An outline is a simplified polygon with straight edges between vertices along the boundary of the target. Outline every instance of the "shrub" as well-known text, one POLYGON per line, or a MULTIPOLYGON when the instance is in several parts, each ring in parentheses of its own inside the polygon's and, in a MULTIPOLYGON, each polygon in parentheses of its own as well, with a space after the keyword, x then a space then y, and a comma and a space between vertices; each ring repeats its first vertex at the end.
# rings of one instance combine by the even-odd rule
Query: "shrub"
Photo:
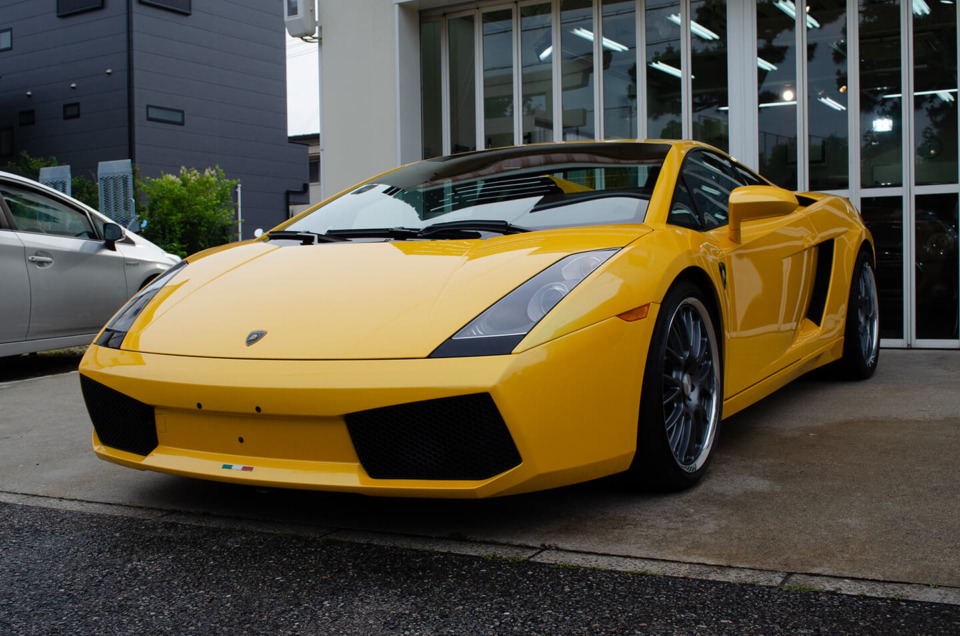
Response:
MULTIPOLYGON (((25 151, 21 151, 14 160, 9 162, 4 168, 9 171, 28 177, 35 180, 39 179, 40 168, 52 167, 60 165, 56 157, 34 157, 25 151)), ((99 191, 96 181, 81 175, 71 177, 71 193, 72 197, 95 209, 99 210, 99 191)))
POLYGON ((183 256, 225 243, 237 237, 235 211, 232 193, 238 181, 226 179, 223 171, 219 167, 206 169, 202 173, 197 170, 181 167, 179 175, 164 174, 159 178, 144 178, 139 184, 141 193, 146 197, 146 204, 138 208, 138 215, 144 223, 141 235, 170 252, 183 256))

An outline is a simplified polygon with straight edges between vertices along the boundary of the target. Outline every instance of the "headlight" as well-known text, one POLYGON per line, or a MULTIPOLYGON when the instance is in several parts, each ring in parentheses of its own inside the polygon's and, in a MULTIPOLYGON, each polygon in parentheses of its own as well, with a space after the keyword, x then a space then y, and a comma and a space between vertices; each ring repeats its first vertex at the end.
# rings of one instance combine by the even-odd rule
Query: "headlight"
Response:
POLYGON ((187 261, 181 261, 167 270, 138 292, 115 314, 94 344, 115 349, 120 349, 123 340, 134 322, 145 307, 165 284, 179 271, 187 265, 187 261))
POLYGON ((430 357, 458 357, 488 355, 501 355, 510 353, 536 324, 588 275, 619 250, 605 249, 567 256, 536 275, 509 293, 478 316, 431 353, 430 357))

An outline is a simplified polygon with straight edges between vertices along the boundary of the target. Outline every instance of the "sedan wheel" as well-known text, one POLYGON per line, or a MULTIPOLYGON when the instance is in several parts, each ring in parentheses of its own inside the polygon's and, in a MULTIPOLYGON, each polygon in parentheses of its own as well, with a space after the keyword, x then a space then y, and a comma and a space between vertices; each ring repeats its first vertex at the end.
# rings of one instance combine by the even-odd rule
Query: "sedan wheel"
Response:
POLYGON ((722 364, 716 332, 706 299, 700 290, 690 283, 682 282, 670 290, 661 307, 650 348, 643 385, 637 451, 631 471, 642 479, 644 484, 667 490, 677 490, 690 486, 702 476, 710 460, 720 421, 722 406, 722 364))

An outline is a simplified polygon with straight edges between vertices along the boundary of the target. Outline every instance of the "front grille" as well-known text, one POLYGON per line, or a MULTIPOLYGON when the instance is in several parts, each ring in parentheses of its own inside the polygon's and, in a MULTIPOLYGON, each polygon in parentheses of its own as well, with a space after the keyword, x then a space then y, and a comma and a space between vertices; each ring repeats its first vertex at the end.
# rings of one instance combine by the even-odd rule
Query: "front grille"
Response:
POLYGON ((158 445, 158 441, 153 408, 132 398, 81 375, 81 388, 88 411, 99 439, 105 446, 140 455, 146 456, 158 445))
POLYGON ((490 478, 520 464, 521 457, 491 396, 486 393, 430 400, 386 407, 349 414, 345 417, 350 436, 365 471, 374 479, 477 480, 490 478))

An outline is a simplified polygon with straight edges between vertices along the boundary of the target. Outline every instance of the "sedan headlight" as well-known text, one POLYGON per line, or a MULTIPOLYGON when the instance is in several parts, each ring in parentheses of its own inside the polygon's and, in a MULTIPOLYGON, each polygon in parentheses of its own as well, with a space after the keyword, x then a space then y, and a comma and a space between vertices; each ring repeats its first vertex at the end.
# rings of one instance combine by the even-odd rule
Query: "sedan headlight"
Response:
POLYGON ((146 306, 166 283, 170 281, 174 275, 187 265, 187 261, 181 260, 179 263, 167 270, 144 287, 127 302, 114 316, 107 325, 102 333, 95 343, 97 345, 116 349, 120 349, 123 340, 134 322, 146 306))
POLYGON ((435 350, 430 357, 456 357, 509 354, 534 326, 587 276, 619 250, 604 249, 567 256, 536 275, 509 293, 474 319, 435 350))

